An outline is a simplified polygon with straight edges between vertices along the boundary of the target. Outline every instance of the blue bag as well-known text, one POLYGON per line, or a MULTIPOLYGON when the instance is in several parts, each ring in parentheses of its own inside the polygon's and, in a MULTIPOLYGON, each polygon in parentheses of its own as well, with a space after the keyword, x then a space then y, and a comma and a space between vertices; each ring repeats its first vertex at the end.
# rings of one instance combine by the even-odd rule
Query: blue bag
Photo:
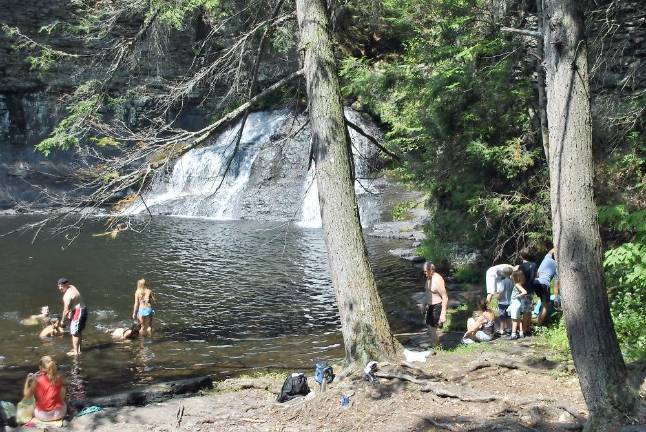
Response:
POLYGON ((315 381, 321 385, 325 379, 326 383, 331 383, 334 379, 335 375, 331 366, 324 362, 317 362, 315 365, 315 381))

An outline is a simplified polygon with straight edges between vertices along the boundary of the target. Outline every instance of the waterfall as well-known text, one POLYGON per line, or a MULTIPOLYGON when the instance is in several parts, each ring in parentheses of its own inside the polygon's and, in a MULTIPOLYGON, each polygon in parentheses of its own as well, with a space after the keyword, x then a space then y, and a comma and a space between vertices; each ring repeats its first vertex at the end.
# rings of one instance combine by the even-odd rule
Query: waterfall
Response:
MULTIPOLYGON (((376 147, 365 137, 350 127, 350 135, 356 180, 354 186, 358 202, 361 222, 363 226, 369 226, 378 220, 380 215, 377 201, 374 196, 379 193, 376 181, 368 177, 374 170, 370 163, 376 159, 376 147)), ((315 176, 315 164, 311 165, 303 186, 304 196, 300 219, 298 225, 305 228, 321 228, 321 221, 317 182, 315 176)), ((350 108, 345 108, 344 112, 348 119, 372 136, 380 136, 381 132, 375 125, 365 119, 357 112, 350 108)))
MULTIPOLYGON (((238 151, 233 153, 239 123, 213 138, 210 145, 189 151, 164 171, 156 174, 148 190, 143 193, 143 202, 139 201, 126 210, 124 214, 142 214, 149 210, 152 214, 211 218, 219 220, 245 219, 279 221, 298 221, 298 225, 308 228, 317 228, 321 226, 317 184, 314 164, 308 169, 310 134, 305 116, 292 116, 288 110, 251 112, 245 126, 238 151), (233 160, 227 175, 223 177, 227 164, 233 155, 233 160)), ((368 178, 374 170, 370 163, 376 159, 376 148, 367 138, 350 129, 356 177, 355 190, 357 194, 362 224, 367 227, 379 219, 379 200, 375 194, 379 192, 374 181, 368 178)), ((346 109, 346 117, 373 136, 379 136, 380 132, 371 122, 352 109, 346 109)))
POLYGON ((301 217, 298 223, 299 226, 306 228, 321 228, 321 221, 317 182, 315 178, 315 164, 313 163, 309 170, 304 184, 305 190, 305 195, 303 202, 301 213, 301 217))
MULTIPOLYGON (((144 194, 144 199, 148 208, 154 214, 208 217, 220 220, 239 219, 241 196, 249 179, 253 164, 261 149, 271 138, 289 115, 287 110, 252 112, 247 120, 237 152, 234 156, 235 139, 240 127, 239 123, 220 134, 212 145, 191 150, 181 157, 174 165, 170 174, 162 173, 155 178, 149 191, 144 194), (222 179, 231 156, 233 160, 226 176, 222 179)), ((126 210, 126 214, 138 214, 146 211, 146 206, 141 202, 126 210)))

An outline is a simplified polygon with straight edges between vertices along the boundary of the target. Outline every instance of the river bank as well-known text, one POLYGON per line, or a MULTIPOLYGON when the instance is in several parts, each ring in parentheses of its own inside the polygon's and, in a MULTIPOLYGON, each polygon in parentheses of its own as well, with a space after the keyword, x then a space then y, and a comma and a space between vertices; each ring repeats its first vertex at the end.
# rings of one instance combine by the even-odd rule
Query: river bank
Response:
MULTIPOLYGON (((518 342, 502 340, 459 348, 452 351, 439 351, 424 363, 380 364, 379 383, 373 384, 360 380, 356 374, 336 380, 322 393, 317 390, 312 376, 308 380, 313 393, 280 405, 276 399, 285 375, 270 374, 230 379, 217 383, 215 389, 198 396, 170 400, 142 407, 111 408, 74 419, 64 430, 75 431, 212 431, 232 430, 241 431, 320 431, 538 431, 555 432, 579 430, 587 414, 577 379, 570 364, 560 359, 536 338, 527 338, 518 342), (343 408, 339 402, 342 395, 349 396, 350 404, 343 408)), ((646 392, 642 374, 632 368, 634 382, 640 381, 642 399, 646 392)), ((626 432, 644 430, 634 427, 621 429, 626 432)))

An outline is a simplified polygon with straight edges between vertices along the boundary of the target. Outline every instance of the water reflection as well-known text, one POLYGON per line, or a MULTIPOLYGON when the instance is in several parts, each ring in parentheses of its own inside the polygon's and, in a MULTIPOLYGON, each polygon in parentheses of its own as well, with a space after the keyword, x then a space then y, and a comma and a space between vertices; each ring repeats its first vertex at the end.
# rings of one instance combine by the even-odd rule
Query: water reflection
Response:
MULTIPOLYGON (((0 283, 0 333, 3 339, 0 350, 0 398, 17 400, 25 370, 34 369, 41 355, 54 355, 78 397, 95 396, 124 390, 134 385, 203 374, 229 375, 237 372, 270 368, 302 369, 311 367, 313 361, 343 358, 335 299, 328 272, 326 254, 320 231, 248 222, 223 222, 159 217, 142 233, 129 232, 114 240, 90 235, 103 230, 100 221, 89 225, 70 247, 61 250, 62 239, 42 240, 32 245, 30 236, 12 236, 0 238, 0 272, 4 275, 0 283), (45 304, 57 313, 63 304, 54 282, 61 276, 68 277, 78 287, 91 311, 84 337, 84 353, 77 363, 65 355, 71 344, 69 335, 48 341, 38 340, 36 328, 19 325, 20 318, 31 314, 45 304), (150 282, 157 298, 154 338, 114 342, 109 334, 114 328, 127 326, 130 322, 136 280, 143 277, 150 282)), ((414 309, 411 294, 420 289, 419 274, 412 266, 386 254, 387 249, 399 246, 396 242, 368 239, 369 250, 389 319, 396 331, 406 331, 411 328, 402 310, 414 309)), ((0 218, 0 232, 5 232, 27 219, 22 218, 0 218)))

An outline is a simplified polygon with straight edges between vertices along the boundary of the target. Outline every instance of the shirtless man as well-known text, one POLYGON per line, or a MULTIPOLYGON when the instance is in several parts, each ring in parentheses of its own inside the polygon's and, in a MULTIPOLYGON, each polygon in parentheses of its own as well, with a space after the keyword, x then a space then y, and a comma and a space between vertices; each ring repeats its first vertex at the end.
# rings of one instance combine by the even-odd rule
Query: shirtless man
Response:
POLYGON ((423 270, 426 277, 425 290, 426 295, 425 304, 425 322, 429 330, 432 342, 435 345, 438 341, 437 329, 442 328, 446 318, 448 303, 448 296, 446 291, 444 279, 435 270, 435 266, 429 262, 425 262, 423 270))
POLYGON ((73 356, 81 355, 82 339, 82 332, 85 327, 87 316, 87 309, 77 288, 69 283, 68 279, 61 277, 58 281, 58 289, 63 295, 62 325, 64 326, 67 320, 70 319, 70 333, 72 337, 73 350, 66 354, 73 356))

